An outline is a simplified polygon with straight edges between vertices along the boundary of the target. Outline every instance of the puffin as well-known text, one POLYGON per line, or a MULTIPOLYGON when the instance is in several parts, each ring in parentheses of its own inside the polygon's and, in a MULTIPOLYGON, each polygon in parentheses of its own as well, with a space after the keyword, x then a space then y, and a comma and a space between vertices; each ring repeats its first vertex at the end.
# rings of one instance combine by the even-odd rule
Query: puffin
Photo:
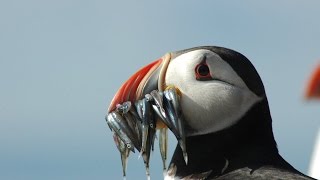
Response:
MULTIPOLYGON (((129 101, 133 103, 144 97, 153 90, 163 91, 168 87, 174 87, 178 90, 180 98, 180 106, 183 117, 183 132, 185 149, 178 143, 164 178, 165 180, 178 179, 212 180, 273 179, 308 180, 313 178, 307 176, 297 170, 284 159, 279 153, 272 128, 272 120, 267 97, 262 80, 252 63, 241 53, 227 48, 214 46, 201 46, 168 53, 159 59, 141 69, 125 82, 114 97, 108 109, 109 113, 115 110, 119 104, 129 101)), ((161 129, 167 127, 160 121, 156 121, 156 128, 161 129)), ((178 132, 182 129, 173 129, 178 132)))
MULTIPOLYGON (((306 85, 305 94, 305 99, 308 101, 318 101, 319 103, 320 97, 320 64, 318 64, 314 69, 311 74, 306 85)), ((310 176, 317 178, 320 178, 320 170, 319 172, 320 166, 320 128, 318 128, 318 132, 316 138, 313 152, 311 158, 312 159, 310 163, 309 172, 310 176)))

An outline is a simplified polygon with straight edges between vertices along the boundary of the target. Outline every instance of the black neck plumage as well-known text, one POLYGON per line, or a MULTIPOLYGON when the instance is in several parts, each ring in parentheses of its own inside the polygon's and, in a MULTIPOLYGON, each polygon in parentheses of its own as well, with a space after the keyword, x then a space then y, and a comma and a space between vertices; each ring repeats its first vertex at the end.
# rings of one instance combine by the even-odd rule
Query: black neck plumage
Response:
POLYGON ((265 99, 253 106, 239 122, 228 129, 218 132, 209 134, 190 137, 186 138, 186 144, 188 156, 188 165, 185 164, 180 147, 178 145, 175 151, 170 164, 171 167, 176 167, 176 176, 183 177, 193 174, 208 172, 211 177, 218 176, 242 167, 247 167, 254 169, 264 165, 284 166, 288 168, 293 168, 283 160, 279 154, 272 130, 272 122, 266 97, 265 99))

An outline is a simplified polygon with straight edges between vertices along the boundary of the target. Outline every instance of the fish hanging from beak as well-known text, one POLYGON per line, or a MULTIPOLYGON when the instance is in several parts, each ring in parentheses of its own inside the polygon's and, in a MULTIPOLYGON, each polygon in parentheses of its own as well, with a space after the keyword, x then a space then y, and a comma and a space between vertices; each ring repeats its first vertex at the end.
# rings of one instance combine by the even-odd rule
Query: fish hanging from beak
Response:
POLYGON ((187 163, 188 159, 186 151, 184 126, 183 121, 183 115, 180 106, 180 98, 181 92, 176 87, 165 84, 165 74, 171 59, 171 54, 167 54, 161 58, 142 68, 129 78, 119 89, 110 104, 106 118, 107 123, 109 127, 114 133, 114 141, 121 155, 121 159, 123 168, 123 176, 126 177, 126 166, 130 151, 135 152, 135 149, 139 151, 144 161, 146 169, 146 175, 150 178, 149 167, 150 153, 153 149, 157 130, 159 134, 159 145, 163 163, 163 170, 166 171, 166 165, 168 142, 168 128, 171 130, 177 139, 184 155, 185 163, 187 163))

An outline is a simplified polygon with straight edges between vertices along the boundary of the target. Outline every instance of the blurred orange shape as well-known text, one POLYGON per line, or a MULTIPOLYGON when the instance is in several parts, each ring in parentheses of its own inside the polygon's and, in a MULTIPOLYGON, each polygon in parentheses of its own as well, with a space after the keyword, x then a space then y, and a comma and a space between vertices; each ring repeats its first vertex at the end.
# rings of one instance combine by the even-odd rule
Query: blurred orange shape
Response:
POLYGON ((305 97, 308 99, 320 99, 320 63, 316 68, 311 75, 311 77, 307 85, 305 97))

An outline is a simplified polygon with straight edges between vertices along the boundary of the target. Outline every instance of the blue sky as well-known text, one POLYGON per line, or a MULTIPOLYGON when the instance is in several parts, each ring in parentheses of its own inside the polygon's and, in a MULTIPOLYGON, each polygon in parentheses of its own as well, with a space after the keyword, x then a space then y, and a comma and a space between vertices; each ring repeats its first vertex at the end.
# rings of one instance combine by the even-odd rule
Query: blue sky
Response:
MULTIPOLYGON (((98 0, 86 1, 64 0, 49 1, 29 0, 0 1, 0 145, 0 179, 10 179, 14 180, 25 179, 62 179, 122 179, 120 157, 114 144, 109 130, 104 119, 108 105, 116 91, 125 80, 138 69, 168 52, 201 45, 214 45, 227 47, 239 51, 250 59, 263 79, 270 105, 275 135, 280 152, 289 162, 302 172, 307 172, 316 132, 320 127, 318 102, 304 102, 303 95, 304 87, 312 69, 320 60, 320 23, 319 19, 320 2, 315 0, 303 1, 290 0, 276 1, 184 1, 180 0, 155 2, 145 1, 134 2, 106 1, 98 0)), ((129 160, 128 179, 141 179, 145 178, 143 162, 135 153, 129 160)), ((162 179, 161 164, 159 152, 155 151, 151 160, 151 179, 162 179)), ((171 153, 175 147, 175 140, 171 137, 170 146, 171 153)))

